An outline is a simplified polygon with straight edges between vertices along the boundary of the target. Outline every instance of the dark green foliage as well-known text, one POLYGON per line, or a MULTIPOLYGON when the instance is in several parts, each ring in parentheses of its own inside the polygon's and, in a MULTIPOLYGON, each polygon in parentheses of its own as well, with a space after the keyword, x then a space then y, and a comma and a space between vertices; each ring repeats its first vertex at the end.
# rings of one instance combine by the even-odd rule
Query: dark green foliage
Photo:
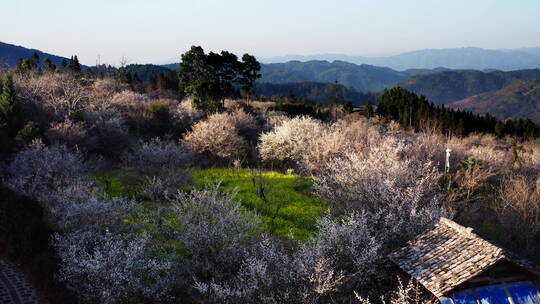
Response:
POLYGON ((13 85, 13 81, 11 77, 7 76, 0 82, 1 86, 0 99, 0 129, 8 135, 14 135, 17 130, 17 96, 13 85))
MULTIPOLYGON (((262 98, 264 96, 269 97, 273 100, 283 100, 290 91, 293 94, 298 98, 302 98, 315 103, 323 103, 328 104, 332 99, 335 93, 335 84, 329 83, 306 82, 292 83, 261 83, 259 82, 255 84, 255 93, 262 98)), ((365 103, 370 98, 374 98, 375 94, 364 93, 360 92, 353 88, 347 88, 340 84, 340 90, 344 99, 349 100, 355 105, 360 105, 365 103)))
POLYGON ((207 55, 201 46, 193 46, 190 50, 182 55, 182 61, 179 68, 180 75, 179 80, 179 85, 181 92, 191 97, 196 108, 211 112, 215 112, 222 109, 224 99, 235 95, 238 87, 240 86, 246 89, 251 86, 253 82, 258 76, 258 65, 254 57, 246 54, 242 57, 248 61, 244 62, 238 61, 237 56, 224 50, 219 54, 211 52, 207 55))
POLYGON ((500 138, 503 137, 504 133, 504 124, 499 119, 496 124, 494 128, 494 132, 496 136, 500 138))
POLYGON ((82 70, 82 69, 77 56, 75 55, 76 56, 72 56, 70 60, 69 67, 70 71, 76 74, 80 74, 82 70))
POLYGON ((509 120, 505 122, 499 121, 494 117, 489 114, 483 115, 479 115, 459 110, 453 110, 440 107, 428 102, 424 96, 419 96, 400 87, 396 87, 389 90, 385 90, 380 99, 377 109, 377 114, 389 120, 393 120, 406 127, 411 127, 415 129, 432 129, 447 134, 452 134, 462 136, 474 132, 498 133, 499 136, 508 135, 524 138, 532 138, 540 136, 540 128, 533 123, 530 119, 521 119, 509 120))
POLYGON ((240 81, 241 89, 242 94, 248 99, 251 99, 255 93, 254 88, 254 84, 257 79, 261 77, 260 70, 261 70, 261 66, 254 56, 248 54, 244 54, 242 58, 242 62, 243 62, 240 73, 241 75, 240 81))
POLYGON ((167 122, 170 117, 168 104, 153 102, 151 103, 150 103, 146 106, 146 110, 151 113, 152 113, 153 117, 163 122, 167 122))
POLYGON ((30 121, 17 133, 16 140, 18 144, 22 146, 25 145, 29 144, 32 140, 40 137, 41 135, 41 131, 37 123, 30 121))
POLYGON ((371 100, 368 100, 364 108, 364 115, 369 118, 373 117, 375 113, 375 110, 372 104, 371 100))
POLYGON ((354 107, 352 103, 352 101, 348 100, 347 99, 343 105, 343 111, 348 114, 352 113, 354 111, 354 107))
POLYGON ((307 103, 277 103, 274 107, 269 107, 268 111, 277 111, 284 112, 288 116, 292 117, 303 116, 309 116, 315 118, 325 120, 329 114, 327 112, 318 110, 314 105, 307 103))
POLYGON ((156 74, 150 74, 148 80, 146 87, 146 92, 151 93, 163 94, 168 91, 177 92, 178 90, 178 77, 177 72, 169 70, 167 71, 162 71, 156 74))
POLYGON ((43 71, 49 73, 54 72, 56 71, 56 67, 49 58, 45 58, 43 62, 43 71))
POLYGON ((147 83, 151 75, 155 76, 161 73, 166 74, 170 72, 176 72, 161 66, 150 64, 131 64, 124 67, 120 68, 121 72, 126 73, 130 73, 132 76, 137 75, 137 78, 144 83, 147 83))
POLYGON ((68 65, 68 63, 66 59, 63 59, 61 63, 61 67, 62 71, 65 71, 67 69, 68 65))

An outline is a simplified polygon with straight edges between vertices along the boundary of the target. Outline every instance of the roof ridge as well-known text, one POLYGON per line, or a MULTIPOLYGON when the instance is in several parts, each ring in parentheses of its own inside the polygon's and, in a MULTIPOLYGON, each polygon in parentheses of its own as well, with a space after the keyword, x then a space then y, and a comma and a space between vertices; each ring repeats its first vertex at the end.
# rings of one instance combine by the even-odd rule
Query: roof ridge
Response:
POLYGON ((450 219, 441 217, 439 221, 432 227, 408 242, 404 247, 396 249, 387 256, 402 269, 417 280, 437 297, 441 296, 502 260, 506 260, 527 270, 540 275, 540 268, 533 263, 516 255, 502 246, 473 232, 473 228, 463 226, 450 219))
POLYGON ((492 256, 498 256, 501 258, 508 258, 508 254, 509 252, 506 248, 491 240, 487 239, 480 235, 476 233, 472 227, 468 227, 461 225, 454 221, 445 217, 441 217, 439 224, 443 223, 448 227, 463 235, 473 239, 484 244, 488 246, 495 250, 492 256))
POLYGON ((480 237, 480 236, 473 232, 473 228, 471 227, 467 227, 459 224, 445 217, 441 217, 439 223, 445 224, 447 226, 455 230, 460 233, 461 233, 478 237, 480 237))

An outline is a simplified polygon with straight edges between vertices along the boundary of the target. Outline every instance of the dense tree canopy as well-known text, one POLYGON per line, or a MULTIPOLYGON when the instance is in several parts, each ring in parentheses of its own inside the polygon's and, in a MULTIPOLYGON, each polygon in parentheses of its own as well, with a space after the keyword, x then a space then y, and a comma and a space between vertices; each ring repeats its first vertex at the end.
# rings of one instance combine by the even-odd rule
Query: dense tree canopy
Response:
POLYGON ((16 132, 16 125, 17 123, 15 115, 16 115, 17 98, 12 79, 12 78, 8 76, 0 82, 0 131, 4 131, 7 135, 16 132))
POLYGON ((193 98, 193 103, 197 108, 212 112, 219 110, 223 105, 223 99, 231 96, 240 88, 246 92, 251 92, 254 82, 259 76, 260 65, 253 56, 246 54, 242 57, 243 61, 239 61, 236 55, 226 51, 223 51, 219 54, 212 52, 206 54, 201 46, 193 46, 190 50, 182 55, 179 69, 180 73, 179 85, 182 92, 193 98))
POLYGON ((436 106, 425 98, 400 87, 396 87, 389 90, 385 90, 380 99, 377 109, 377 114, 389 120, 393 120, 400 123, 402 126, 411 127, 417 129, 433 129, 444 133, 462 136, 474 132, 483 132, 495 134, 499 136, 510 135, 526 138, 532 138, 540 136, 540 128, 533 123, 530 119, 514 119, 503 122, 498 120, 490 114, 480 115, 465 111, 448 109, 443 106, 436 106))

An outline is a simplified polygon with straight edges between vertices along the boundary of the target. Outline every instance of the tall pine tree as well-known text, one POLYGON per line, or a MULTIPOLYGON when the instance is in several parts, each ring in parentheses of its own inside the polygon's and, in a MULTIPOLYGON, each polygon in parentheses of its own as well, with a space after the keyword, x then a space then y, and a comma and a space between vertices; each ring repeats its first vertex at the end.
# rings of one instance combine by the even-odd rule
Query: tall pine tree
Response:
POLYGON ((82 69, 77 56, 76 55, 71 57, 70 65, 69 66, 71 71, 76 74, 80 74, 82 69))
POLYGON ((2 82, 2 90, 0 96, 0 127, 6 134, 10 135, 14 135, 17 130, 16 126, 17 122, 16 115, 17 98, 12 79, 10 76, 6 76, 2 82))

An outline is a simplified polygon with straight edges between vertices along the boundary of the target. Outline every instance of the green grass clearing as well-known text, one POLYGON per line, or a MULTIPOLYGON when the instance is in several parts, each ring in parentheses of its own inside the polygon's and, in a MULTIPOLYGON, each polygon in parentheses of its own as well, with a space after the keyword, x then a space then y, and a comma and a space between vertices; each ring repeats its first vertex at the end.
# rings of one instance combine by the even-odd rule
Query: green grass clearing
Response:
MULTIPOLYGON (((311 179, 292 174, 284 174, 273 171, 265 171, 260 174, 256 170, 246 169, 215 168, 211 169, 192 169, 194 188, 203 188, 208 185, 219 183, 222 189, 231 192, 236 190, 238 198, 246 209, 257 213, 262 219, 264 229, 274 235, 285 237, 291 236, 295 241, 306 241, 311 233, 316 232, 316 220, 328 209, 328 205, 321 199, 311 194, 312 186, 311 179), (263 185, 265 200, 257 185, 263 185)), ((137 179, 137 173, 132 171, 124 171, 120 169, 116 169, 100 174, 93 174, 92 178, 99 183, 109 197, 140 197, 140 191, 133 181, 137 179)), ((153 204, 146 200, 145 204, 153 204)))
POLYGON ((311 195, 312 180, 293 174, 284 174, 273 171, 264 171, 261 176, 257 171, 246 169, 214 168, 216 169, 206 169, 194 170, 193 175, 195 186, 201 188, 208 184, 219 183, 224 190, 231 191, 237 191, 237 197, 245 208, 256 212, 263 220, 264 228, 272 234, 287 237, 291 235, 296 240, 305 241, 311 233, 316 232, 316 221, 328 208, 327 204, 321 199, 311 195), (264 185, 264 194, 266 200, 262 198, 262 194, 258 190, 260 184, 264 185))

